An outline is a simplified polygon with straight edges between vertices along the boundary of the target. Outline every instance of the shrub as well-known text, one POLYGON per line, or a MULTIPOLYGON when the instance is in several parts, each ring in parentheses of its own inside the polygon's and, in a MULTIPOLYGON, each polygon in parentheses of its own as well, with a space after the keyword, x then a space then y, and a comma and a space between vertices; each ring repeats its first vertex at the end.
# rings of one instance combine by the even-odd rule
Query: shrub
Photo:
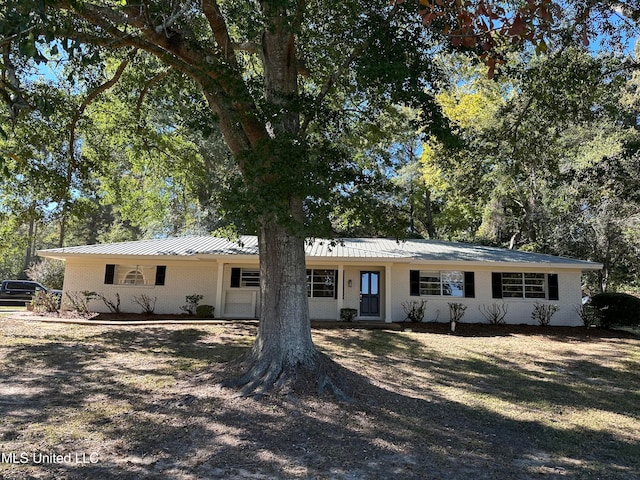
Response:
POLYGON ((449 307, 450 318, 450 322, 454 322, 459 323, 464 315, 467 308, 467 306, 461 303, 453 302, 448 303, 449 307))
POLYGON ((95 293, 96 297, 102 300, 103 302, 108 308, 111 313, 120 314, 120 298, 119 293, 115 294, 116 299, 114 301, 104 295, 100 293, 95 293))
POLYGON ((597 310, 599 318, 599 325, 605 328, 609 328, 613 325, 635 326, 640 325, 640 298, 630 295, 622 293, 602 293, 594 295, 588 303, 597 310))
POLYGON ((351 322, 356 317, 358 312, 357 309, 351 308, 342 308, 340 311, 340 318, 342 321, 351 322))
POLYGON ((194 294, 192 295, 188 295, 184 298, 186 298, 186 305, 181 306, 180 309, 187 313, 189 315, 195 315, 198 306, 200 301, 205 297, 199 294, 194 294))
POLYGON ((214 313, 215 307, 211 305, 200 305, 196 307, 195 313, 196 317, 201 318, 214 318, 214 313))
POLYGON ((89 314, 90 312, 88 305, 89 302, 94 299, 98 295, 94 292, 88 291, 67 291, 66 294, 68 300, 67 304, 71 306, 72 310, 76 312, 80 315, 85 316, 89 314))
POLYGON ((487 319, 488 323, 495 325, 505 324, 505 319, 508 309, 508 305, 504 303, 502 304, 493 303, 490 307, 484 306, 486 305, 481 305, 478 307, 481 314, 487 319))
POLYGON ((549 326, 552 316, 560 309, 557 305, 549 304, 545 304, 535 303, 531 318, 541 326, 549 326))
POLYGON ((601 316, 599 312, 593 305, 587 303, 585 304, 581 304, 574 307, 575 310, 578 314, 582 321, 584 326, 588 328, 592 326, 597 326, 601 324, 600 318, 601 316))
POLYGON ((34 311, 38 313, 53 313, 58 311, 60 306, 61 297, 59 295, 41 290, 36 290, 33 295, 30 303, 34 311))
POLYGON ((427 300, 422 300, 418 301, 416 300, 412 300, 402 303, 403 309, 406 315, 408 320, 419 323, 423 321, 425 314, 427 300))
POLYGON ((154 314, 156 301, 157 301, 157 297, 151 297, 145 294, 141 294, 140 296, 133 296, 133 301, 142 307, 143 311, 141 312, 144 314, 150 315, 154 314))

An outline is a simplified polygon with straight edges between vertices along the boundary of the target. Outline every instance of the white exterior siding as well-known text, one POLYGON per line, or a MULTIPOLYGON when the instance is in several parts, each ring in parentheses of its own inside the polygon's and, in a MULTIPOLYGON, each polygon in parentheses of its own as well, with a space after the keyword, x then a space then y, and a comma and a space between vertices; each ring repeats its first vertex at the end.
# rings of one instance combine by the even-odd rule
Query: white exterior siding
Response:
MULTIPOLYGON (((533 324, 531 314, 536 302, 556 305, 560 308, 552 317, 551 325, 580 325, 581 321, 575 309, 581 303, 581 271, 599 269, 602 265, 578 260, 478 246, 422 240, 399 242, 383 239, 345 239, 341 244, 318 240, 307 246, 307 269, 336 271, 336 298, 321 297, 309 299, 310 317, 315 320, 337 320, 343 307, 358 309, 358 320, 403 321, 406 317, 402 303, 422 299, 427 301, 424 321, 449 322, 449 302, 458 302, 467 306, 462 322, 488 322, 479 310, 494 303, 507 305, 506 322, 514 324, 533 324), (411 296, 411 270, 427 272, 474 272, 474 298, 435 295, 411 296), (491 273, 544 273, 546 298, 493 298, 491 273), (361 310, 361 280, 363 272, 370 272, 370 282, 375 276, 375 286, 380 298, 370 300, 367 308, 375 314, 365 315, 361 310), (557 275, 559 300, 547 300, 549 274, 557 275)), ((260 318, 260 288, 251 281, 251 272, 244 274, 241 269, 258 269, 257 242, 254 237, 242 237, 242 245, 225 240, 205 236, 52 249, 39 252, 41 256, 64 259, 67 263, 64 286, 65 292, 94 291, 114 300, 117 292, 121 297, 121 311, 135 313, 143 310, 132 298, 143 294, 157 298, 155 313, 180 314, 188 295, 200 294, 204 297, 200 304, 214 305, 216 318, 260 318), (118 284, 137 266, 141 267, 146 285, 126 285, 118 284), (167 267, 163 285, 155 285, 155 274, 159 265, 167 267), (113 284, 105 283, 105 265, 116 265, 113 284)), ((93 311, 108 312, 108 308, 97 298, 88 305, 93 311)), ((423 280, 427 290, 431 289, 432 280, 423 280)), ((328 292, 320 286, 318 296, 328 292)), ((317 278, 330 278, 325 271, 317 278)), ((132 274, 129 279, 139 279, 140 275, 132 274)), ((452 282, 454 291, 461 291, 452 282)))
POLYGON ((541 269, 505 267, 497 266, 488 268, 480 267, 465 270, 461 267, 443 264, 426 266, 414 265, 406 265, 394 267, 393 274, 393 321, 403 321, 406 317, 401 303, 413 300, 427 300, 424 322, 449 322, 449 302, 457 302, 467 306, 462 322, 472 323, 487 323, 487 320, 480 310, 480 306, 489 307, 494 303, 507 305, 506 322, 512 324, 535 324, 531 314, 536 303, 557 305, 559 309, 551 318, 551 325, 580 326, 582 322, 575 308, 581 301, 581 286, 582 272, 577 270, 558 273, 559 293, 559 300, 513 298, 493 299, 491 272, 552 273, 541 269), (475 279, 475 298, 436 296, 427 295, 418 297, 410 295, 409 272, 414 269, 450 271, 455 270, 473 271, 475 279))
MULTIPOLYGON (((216 278, 215 274, 217 266, 216 262, 203 263, 188 261, 172 261, 167 259, 155 260, 144 259, 134 264, 152 267, 159 265, 166 265, 165 285, 161 286, 151 285, 136 285, 104 284, 106 264, 132 264, 131 260, 105 259, 69 258, 67 262, 64 283, 64 292, 75 292, 90 291, 99 293, 114 301, 119 293, 121 303, 120 308, 122 312, 139 313, 143 310, 138 304, 133 301, 133 297, 144 294, 152 298, 157 297, 155 313, 162 314, 185 313, 180 310, 180 306, 186 305, 186 295, 200 294, 204 296, 201 304, 215 305, 216 278)), ((92 311, 103 312, 110 312, 101 299, 95 299, 90 302, 89 306, 92 311)), ((65 294, 64 301, 68 300, 65 294)))

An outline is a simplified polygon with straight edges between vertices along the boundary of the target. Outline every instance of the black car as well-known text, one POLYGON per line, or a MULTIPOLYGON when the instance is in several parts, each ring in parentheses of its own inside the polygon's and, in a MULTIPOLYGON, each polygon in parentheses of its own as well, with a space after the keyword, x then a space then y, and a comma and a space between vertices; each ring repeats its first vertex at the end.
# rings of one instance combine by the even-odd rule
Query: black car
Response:
POLYGON ((37 282, 24 280, 3 280, 0 286, 0 305, 24 305, 32 300, 31 298, 35 292, 39 290, 55 294, 61 297, 63 293, 59 290, 49 289, 37 282))

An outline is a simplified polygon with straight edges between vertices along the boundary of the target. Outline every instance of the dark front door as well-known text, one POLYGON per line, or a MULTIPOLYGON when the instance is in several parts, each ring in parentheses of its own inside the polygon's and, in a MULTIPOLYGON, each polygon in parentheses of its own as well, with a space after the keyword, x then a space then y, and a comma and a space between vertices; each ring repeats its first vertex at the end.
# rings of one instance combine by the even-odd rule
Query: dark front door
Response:
POLYGON ((380 316, 380 286, 379 282, 380 276, 380 271, 362 271, 361 274, 360 301, 360 316, 380 316))

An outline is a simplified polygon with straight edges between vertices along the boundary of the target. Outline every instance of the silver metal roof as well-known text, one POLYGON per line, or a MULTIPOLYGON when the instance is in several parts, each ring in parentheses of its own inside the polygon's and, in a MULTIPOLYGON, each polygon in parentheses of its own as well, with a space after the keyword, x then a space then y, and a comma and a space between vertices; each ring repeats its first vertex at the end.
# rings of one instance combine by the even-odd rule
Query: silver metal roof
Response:
MULTIPOLYGON (((359 260, 374 259, 422 263, 441 262, 507 263, 532 265, 541 264, 588 269, 600 269, 601 264, 570 258, 461 243, 426 240, 397 240, 381 238, 346 238, 337 240, 315 239, 309 240, 306 245, 306 254, 309 259, 327 258, 351 260, 359 260)), ((188 236, 182 237, 146 240, 106 244, 89 245, 40 250, 39 254, 44 257, 63 258, 88 255, 105 256, 178 256, 183 257, 241 255, 258 255, 258 244, 256 236, 242 236, 236 241, 210 236, 188 236)))

